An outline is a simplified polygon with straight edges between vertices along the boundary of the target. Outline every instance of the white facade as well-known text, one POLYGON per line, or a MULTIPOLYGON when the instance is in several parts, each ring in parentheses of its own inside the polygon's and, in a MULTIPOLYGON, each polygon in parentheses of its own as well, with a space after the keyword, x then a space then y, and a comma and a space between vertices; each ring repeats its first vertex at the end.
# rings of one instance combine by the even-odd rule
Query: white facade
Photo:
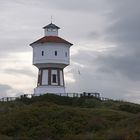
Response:
POLYGON ((55 86, 40 86, 34 89, 35 96, 36 94, 37 96, 40 95, 42 95, 47 93, 59 95, 62 93, 63 93, 63 96, 65 92, 66 94, 65 89, 65 87, 55 86))
POLYGON ((51 24, 48 25, 44 27, 44 37, 38 40, 31 44, 31 45, 33 49, 33 65, 37 67, 39 69, 37 86, 34 90, 34 94, 36 95, 40 95, 48 93, 52 93, 60 95, 61 93, 65 94, 65 85, 64 78, 63 69, 70 64, 70 46, 72 46, 72 44, 65 40, 59 37, 58 36, 58 29, 61 29, 55 25, 51 23, 51 24))
POLYGON ((58 29, 45 29, 44 32, 45 36, 58 36, 58 29))
POLYGON ((68 64, 69 66, 70 60, 70 53, 69 51, 70 45, 65 44, 61 43, 46 43, 42 44, 35 44, 31 47, 33 47, 33 65, 37 66, 38 67, 45 67, 50 66, 51 63, 51 67, 56 67, 56 64, 58 64, 57 67, 63 68, 67 66, 68 64))
POLYGON ((48 85, 48 70, 43 70, 42 77, 42 82, 41 80, 42 84, 43 85, 48 85))

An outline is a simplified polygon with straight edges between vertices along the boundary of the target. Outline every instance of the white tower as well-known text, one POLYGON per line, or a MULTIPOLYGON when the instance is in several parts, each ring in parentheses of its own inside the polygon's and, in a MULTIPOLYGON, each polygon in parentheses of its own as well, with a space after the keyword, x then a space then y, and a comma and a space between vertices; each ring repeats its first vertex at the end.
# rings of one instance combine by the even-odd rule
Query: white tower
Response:
POLYGON ((36 41, 29 45, 33 47, 33 65, 35 65, 39 70, 38 75, 38 79, 37 86, 34 91, 35 95, 39 95, 49 93, 59 94, 60 93, 65 93, 65 86, 63 69, 70 64, 70 46, 74 45, 58 36, 58 31, 60 28, 54 24, 52 24, 52 23, 48 25, 44 27, 43 26, 44 30, 45 36, 40 39, 36 41))

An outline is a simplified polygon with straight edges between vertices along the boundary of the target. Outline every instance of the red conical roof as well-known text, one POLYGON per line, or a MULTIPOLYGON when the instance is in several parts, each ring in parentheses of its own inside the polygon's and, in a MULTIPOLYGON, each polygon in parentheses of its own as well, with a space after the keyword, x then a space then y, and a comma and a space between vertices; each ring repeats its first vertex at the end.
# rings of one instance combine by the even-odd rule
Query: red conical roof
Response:
POLYGON ((32 47, 33 44, 40 43, 63 43, 71 45, 73 45, 73 44, 57 36, 46 36, 42 38, 41 38, 38 40, 30 44, 32 47))

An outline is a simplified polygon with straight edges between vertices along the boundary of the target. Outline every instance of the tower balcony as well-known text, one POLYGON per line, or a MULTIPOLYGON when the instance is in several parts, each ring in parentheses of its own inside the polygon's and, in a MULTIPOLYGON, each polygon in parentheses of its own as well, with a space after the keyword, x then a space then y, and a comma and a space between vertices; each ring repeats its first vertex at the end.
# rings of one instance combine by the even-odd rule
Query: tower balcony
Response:
POLYGON ((49 68, 47 67, 56 68, 62 68, 62 69, 69 65, 69 63, 61 63, 63 62, 55 63, 57 62, 51 63, 53 62, 49 63, 50 62, 46 63, 34 62, 33 61, 33 65, 37 67, 38 68, 49 68))

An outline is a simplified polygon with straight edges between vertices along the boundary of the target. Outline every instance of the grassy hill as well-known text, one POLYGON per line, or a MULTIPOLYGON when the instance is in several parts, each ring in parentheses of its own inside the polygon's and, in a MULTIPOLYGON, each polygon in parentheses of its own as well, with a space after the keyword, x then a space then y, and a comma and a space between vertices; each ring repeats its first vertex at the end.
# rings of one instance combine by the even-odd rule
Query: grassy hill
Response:
POLYGON ((126 102, 116 101, 102 101, 94 97, 90 98, 86 97, 77 98, 63 97, 55 95, 49 95, 48 94, 38 97, 33 97, 32 99, 24 98, 9 102, 0 102, 0 140, 140 140, 140 105, 126 102))

